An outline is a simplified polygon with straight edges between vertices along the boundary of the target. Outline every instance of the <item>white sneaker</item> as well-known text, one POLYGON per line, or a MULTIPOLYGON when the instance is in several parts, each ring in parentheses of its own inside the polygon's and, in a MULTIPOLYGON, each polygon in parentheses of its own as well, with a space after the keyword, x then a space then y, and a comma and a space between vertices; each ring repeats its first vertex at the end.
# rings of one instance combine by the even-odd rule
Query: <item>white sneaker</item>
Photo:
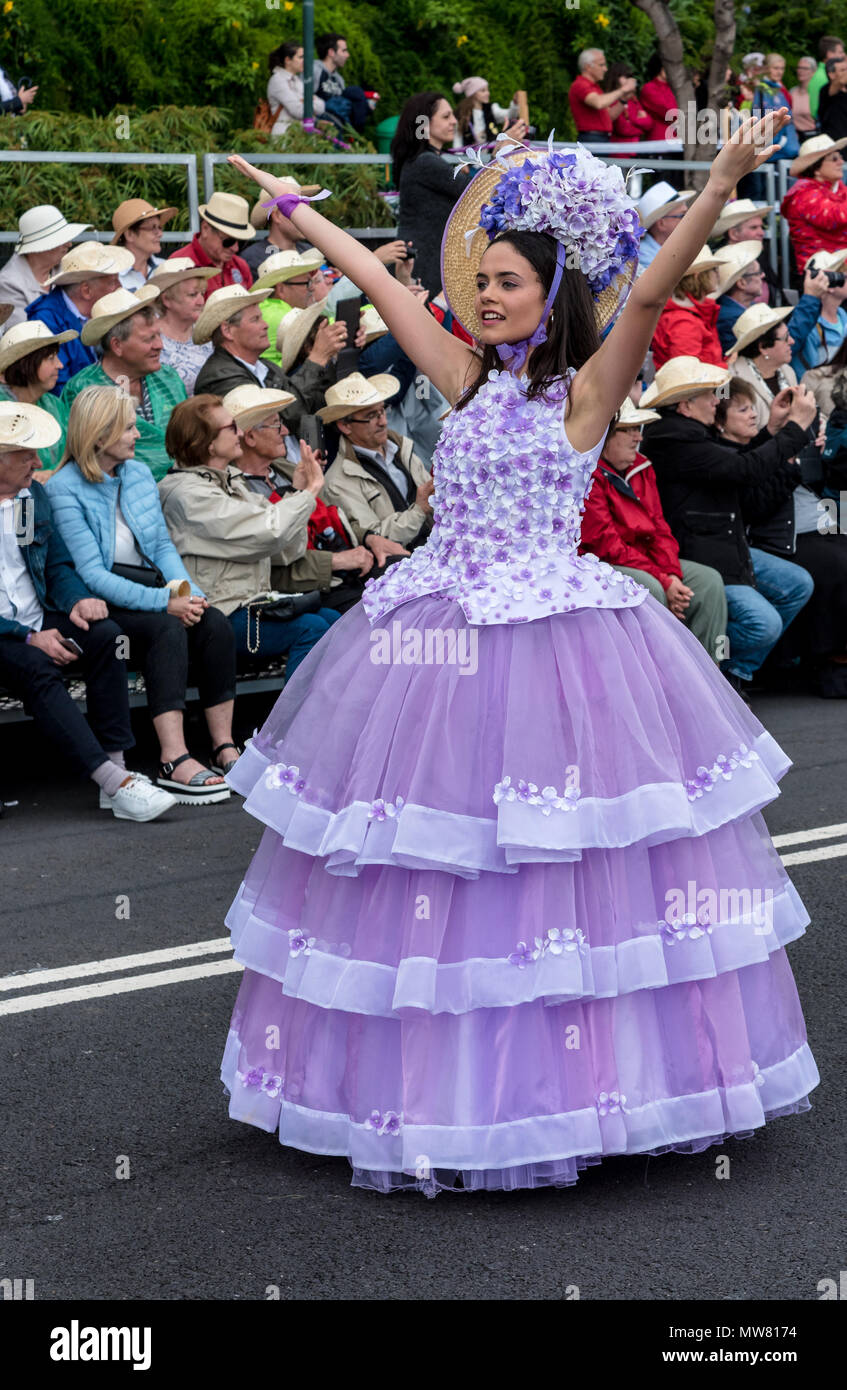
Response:
MULTIPOLYGON (((113 810, 113 801, 106 794, 101 786, 99 797, 99 809, 104 810, 113 810)), ((126 775, 130 775, 142 781, 152 785, 152 779, 147 775, 139 771, 133 772, 129 769, 125 769, 126 775)))
POLYGON ((115 796, 107 799, 109 805, 116 818, 145 822, 154 819, 176 804, 176 798, 169 793, 153 785, 147 778, 143 778, 137 774, 130 774, 131 780, 119 788, 115 796))

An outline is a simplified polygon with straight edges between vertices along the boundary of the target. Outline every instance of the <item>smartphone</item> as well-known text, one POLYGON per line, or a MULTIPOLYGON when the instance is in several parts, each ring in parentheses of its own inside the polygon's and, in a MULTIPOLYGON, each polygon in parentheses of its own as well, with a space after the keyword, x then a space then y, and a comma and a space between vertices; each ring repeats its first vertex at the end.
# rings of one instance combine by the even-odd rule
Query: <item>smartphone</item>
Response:
POLYGON ((346 347, 352 347, 359 328, 361 308, 361 297, 351 297, 337 301, 335 321, 346 325, 348 333, 346 347))
POLYGON ((80 656, 84 653, 82 647, 72 638, 65 637, 60 635, 59 638, 60 643, 68 650, 72 652, 77 656, 80 656))
POLYGON ((326 447, 325 434, 323 422, 319 416, 314 414, 304 414, 301 418, 297 433, 298 439, 302 440, 316 453, 326 453, 326 447))
POLYGON ((348 346, 341 349, 336 360, 337 379, 341 380, 352 373, 359 371, 359 364, 360 352, 354 347, 348 346))

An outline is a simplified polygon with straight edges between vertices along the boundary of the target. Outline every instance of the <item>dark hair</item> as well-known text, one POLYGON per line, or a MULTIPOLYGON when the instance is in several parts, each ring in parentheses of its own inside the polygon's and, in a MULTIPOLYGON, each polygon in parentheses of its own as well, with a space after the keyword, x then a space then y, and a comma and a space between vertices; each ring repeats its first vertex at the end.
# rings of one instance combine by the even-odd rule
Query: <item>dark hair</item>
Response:
MULTIPOLYGON (((600 347, 600 338, 594 312, 594 301, 583 271, 565 265, 559 289, 552 307, 552 324, 549 319, 547 341, 531 351, 529 362, 529 378, 526 393, 529 399, 543 397, 551 383, 560 379, 568 367, 580 368, 600 347)), ((509 230, 499 234, 494 242, 508 244, 531 265, 540 278, 545 297, 551 288, 556 265, 557 241, 547 233, 509 230)), ((483 348, 478 377, 464 390, 455 408, 460 410, 471 401, 492 369, 502 369, 502 363, 494 346, 486 344, 483 348)))
POLYGON ((823 35, 819 41, 818 48, 819 56, 823 61, 838 46, 844 47, 843 40, 837 36, 829 35, 823 35))
POLYGON ((212 394, 199 394, 182 401, 172 410, 165 433, 165 448, 168 455, 176 462, 184 466, 198 467, 207 465, 210 446, 219 432, 212 423, 212 412, 223 405, 221 398, 212 394))
POLYGON ((739 350, 740 355, 750 358, 755 358, 764 349, 773 346, 776 342, 776 332, 782 323, 775 323, 772 327, 739 350))
POLYGON ((607 71, 603 83, 603 90, 608 93, 616 89, 619 84, 621 78, 627 78, 634 77, 635 73, 631 65, 622 61, 611 64, 607 71))
POLYGON ((728 386, 728 393, 719 395, 717 401, 715 419, 716 425, 723 426, 726 421, 728 407, 731 401, 741 398, 755 405, 758 398, 752 386, 742 378, 736 376, 729 379, 728 386))
POLYGON ((393 161, 393 175, 395 187, 399 187, 399 181, 404 165, 411 162, 424 150, 428 148, 428 123, 439 103, 448 99, 440 92, 429 91, 412 95, 402 109, 394 136, 391 143, 390 151, 393 161), (421 118, 425 118, 427 125, 426 139, 421 137, 421 118))
POLYGON ((303 49, 303 44, 298 41, 285 41, 268 55, 268 67, 271 72, 277 67, 283 67, 286 59, 290 59, 303 49))
POLYGON ((646 67, 646 75, 645 80, 650 81, 656 78, 664 66, 664 60, 661 53, 654 53, 648 60, 646 67))
MULTIPOLYGON (((459 131, 464 135, 465 131, 471 127, 472 114, 477 93, 470 97, 463 97, 455 109, 459 131)), ((487 125, 492 119, 492 102, 483 103, 482 108, 487 125)))
POLYGON ((840 63, 844 61, 843 56, 834 57, 828 58, 825 63, 825 69, 826 75, 830 77, 840 63))
POLYGON ((323 60, 330 49, 335 49, 340 41, 345 40, 345 35, 337 32, 328 32, 316 38, 315 45, 317 54, 319 59, 323 60))
POLYGON ((4 376, 6 384, 12 387, 28 387, 37 383, 39 366, 51 356, 59 352, 60 344, 51 344, 43 347, 37 348, 11 363, 5 369, 4 376))

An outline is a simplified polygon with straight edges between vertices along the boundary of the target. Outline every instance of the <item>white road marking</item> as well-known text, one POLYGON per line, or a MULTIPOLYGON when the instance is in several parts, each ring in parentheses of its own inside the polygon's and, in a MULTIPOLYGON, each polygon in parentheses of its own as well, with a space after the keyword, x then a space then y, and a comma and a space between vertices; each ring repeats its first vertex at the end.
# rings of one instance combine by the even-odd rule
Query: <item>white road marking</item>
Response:
POLYGON ((847 835, 847 823, 840 823, 808 830, 773 836, 772 841, 775 847, 780 848, 792 844, 808 844, 821 840, 834 838, 841 835, 847 835))
POLYGON ((216 954, 231 950, 231 941, 228 935, 217 939, 119 957, 55 968, 37 970, 0 978, 0 992, 27 988, 71 979, 132 969, 140 966, 161 964, 208 954, 216 954))
POLYGON ((31 995, 20 996, 0 1003, 0 1015, 22 1013, 61 1004, 93 999, 202 978, 242 970, 243 966, 235 960, 223 960, 204 964, 134 976, 31 995))
POLYGON ((842 843, 813 850, 799 851, 782 856, 782 863, 786 866, 806 863, 814 861, 838 858, 847 855, 847 841, 842 843))

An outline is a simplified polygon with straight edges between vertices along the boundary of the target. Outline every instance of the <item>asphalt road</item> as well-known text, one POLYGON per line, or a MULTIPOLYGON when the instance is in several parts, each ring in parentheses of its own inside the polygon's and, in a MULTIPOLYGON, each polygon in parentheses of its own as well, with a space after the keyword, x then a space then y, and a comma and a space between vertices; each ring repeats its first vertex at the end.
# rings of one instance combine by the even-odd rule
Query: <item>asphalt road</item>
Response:
MULTIPOLYGON (((156 969, 204 969, 218 961, 224 971, 124 993, 96 994, 0 1017, 0 1051, 6 1119, 0 1138, 0 1179, 9 1204, 0 1278, 34 1279, 35 1299, 263 1300, 274 1285, 283 1299, 557 1299, 575 1284, 582 1299, 816 1300, 819 1282, 844 1268, 841 1203, 845 1189, 843 975, 847 857, 837 855, 793 864, 789 870, 810 912, 813 926, 789 951, 821 1077, 809 1114, 776 1120, 750 1140, 729 1142, 730 1180, 716 1180, 715 1148, 697 1156, 614 1158, 584 1172, 575 1188, 510 1194, 443 1194, 432 1202, 410 1192, 386 1198, 351 1188, 347 1160, 311 1156, 281 1147, 275 1137, 231 1121, 217 1070, 240 975, 227 970, 225 949, 152 966, 156 969)), ((11 806, 0 826, 3 893, 0 976, 85 964, 85 978, 27 979, 24 990, 0 992, 0 1000, 92 985, 90 962, 221 940, 224 916, 260 834, 238 797, 208 809, 178 808, 167 822, 135 827, 96 810, 95 790, 49 768, 28 724, 3 728, 2 789, 11 806)), ((809 697, 777 696, 758 699, 754 710, 796 762, 766 816, 772 833, 782 836, 847 823, 847 758, 844 705, 809 697)), ((802 854, 847 840, 847 829, 794 846, 802 854)), ((247 733, 268 703, 242 710, 247 733)), ((124 977, 148 972, 145 961, 116 972, 124 977)))

